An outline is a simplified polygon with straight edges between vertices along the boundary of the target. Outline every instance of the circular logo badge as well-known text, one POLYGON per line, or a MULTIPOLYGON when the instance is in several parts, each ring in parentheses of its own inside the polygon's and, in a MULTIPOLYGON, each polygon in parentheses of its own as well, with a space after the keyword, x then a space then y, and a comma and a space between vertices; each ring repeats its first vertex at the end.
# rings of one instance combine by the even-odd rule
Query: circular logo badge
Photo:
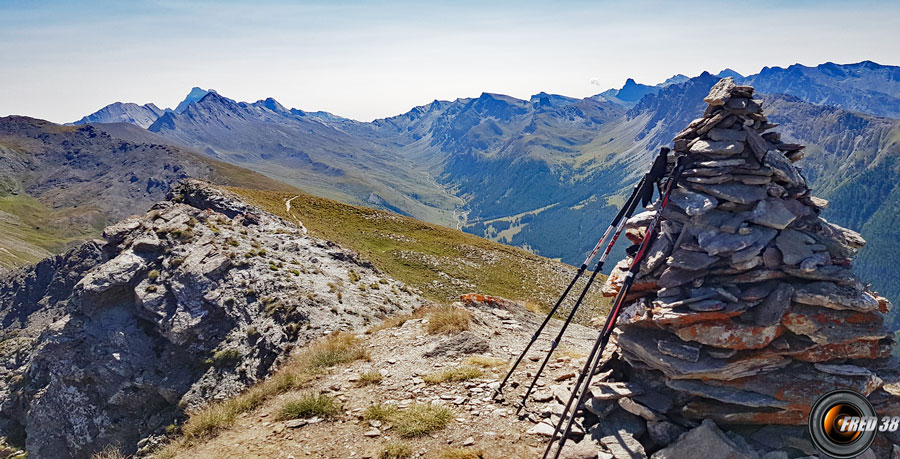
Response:
POLYGON ((874 409, 867 399, 857 392, 849 390, 835 390, 821 396, 812 407, 809 417, 809 430, 813 444, 823 453, 836 459, 854 458, 864 452, 873 443, 877 426, 877 417, 874 409))

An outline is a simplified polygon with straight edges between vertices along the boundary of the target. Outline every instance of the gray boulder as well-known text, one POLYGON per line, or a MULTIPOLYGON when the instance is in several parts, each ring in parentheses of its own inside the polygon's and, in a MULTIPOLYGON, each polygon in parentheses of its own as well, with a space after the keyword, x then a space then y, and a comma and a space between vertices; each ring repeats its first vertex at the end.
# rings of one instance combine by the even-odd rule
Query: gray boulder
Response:
POLYGON ((704 420, 700 426, 689 431, 681 437, 677 443, 658 451, 651 456, 652 459, 695 459, 699 456, 721 459, 758 459, 759 455, 751 449, 746 449, 734 441, 718 428, 712 420, 704 420))

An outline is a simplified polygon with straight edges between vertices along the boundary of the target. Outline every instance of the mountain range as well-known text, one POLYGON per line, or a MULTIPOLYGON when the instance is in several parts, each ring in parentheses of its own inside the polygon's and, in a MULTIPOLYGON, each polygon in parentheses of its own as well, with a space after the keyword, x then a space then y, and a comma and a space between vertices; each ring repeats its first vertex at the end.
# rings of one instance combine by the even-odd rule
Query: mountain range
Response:
POLYGON ((578 265, 622 200, 624 193, 646 168, 655 149, 668 144, 679 129, 701 114, 703 97, 720 76, 732 76, 739 83, 753 84, 771 120, 782 125, 783 140, 807 145, 801 165, 817 193, 833 202, 825 217, 860 231, 873 248, 862 252, 856 269, 883 293, 896 298, 900 289, 892 284, 887 264, 897 252, 896 210, 900 103, 900 68, 866 61, 854 64, 825 64, 814 66, 765 67, 758 74, 743 76, 731 70, 691 77, 678 75, 658 85, 643 85, 629 79, 623 87, 583 99, 540 93, 526 99, 486 93, 478 97, 432 102, 393 117, 363 123, 328 113, 288 109, 271 98, 250 103, 235 101, 213 91, 196 89, 174 110, 165 110, 150 123, 122 118, 137 106, 115 103, 76 123, 130 122, 147 130, 117 130, 116 137, 132 142, 163 142, 251 170, 322 196, 388 210, 464 230, 578 265))

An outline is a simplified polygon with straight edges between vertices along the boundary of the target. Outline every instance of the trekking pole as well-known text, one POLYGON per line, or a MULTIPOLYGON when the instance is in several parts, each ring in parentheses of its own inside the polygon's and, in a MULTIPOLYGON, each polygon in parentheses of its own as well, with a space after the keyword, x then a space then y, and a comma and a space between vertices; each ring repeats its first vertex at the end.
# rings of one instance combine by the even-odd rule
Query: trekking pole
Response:
MULTIPOLYGON (((603 244, 614 228, 621 227, 634 210, 637 202, 643 201, 645 207, 652 196, 652 187, 647 183, 652 183, 664 175, 667 162, 668 148, 662 148, 648 173, 637 183, 628 199, 619 211, 591 252, 586 258, 574 277, 533 335, 530 340, 493 394, 494 400, 499 395, 516 369, 551 319, 576 282, 596 256, 603 244)), ((613 242, 617 237, 621 229, 619 229, 614 237, 613 242)), ((570 313, 571 317, 575 313, 570 313)), ((608 247, 607 251, 612 248, 608 247)))
MULTIPOLYGON (((621 209, 596 245, 593 251, 590 253, 560 297, 548 313, 523 350, 494 393, 493 398, 502 393, 503 389, 514 372, 532 346, 536 341, 574 285, 585 271, 589 263, 592 261, 602 244, 620 221, 624 222, 623 215, 627 205, 621 209)), ((637 195, 645 180, 643 178, 635 188, 631 196, 626 204, 638 201, 637 195)))
POLYGON ((683 157, 679 157, 671 176, 660 199, 660 204, 657 210, 657 214, 649 225, 643 240, 619 291, 613 306, 602 330, 595 343, 562 413, 542 457, 546 459, 553 446, 555 439, 567 417, 568 421, 559 439, 558 446, 553 458, 558 459, 570 433, 579 407, 583 404, 592 378, 602 359, 603 351, 610 338, 628 292, 633 284, 643 259, 651 244, 672 190, 683 169, 683 157), (577 401, 569 417, 569 412, 576 397, 577 401))
MULTIPOLYGON (((617 225, 616 230, 601 257, 595 269, 559 331, 555 338, 551 342, 551 346, 525 393, 517 409, 516 414, 518 415, 525 406, 529 396, 550 359, 575 315, 586 294, 594 281, 598 273, 602 270, 606 260, 621 233, 627 218, 631 216, 640 201, 639 199, 633 199, 622 208, 625 210, 625 218, 620 219, 617 225)), ((652 183, 646 181, 646 177, 639 182, 637 190, 644 186, 650 187, 652 183)))

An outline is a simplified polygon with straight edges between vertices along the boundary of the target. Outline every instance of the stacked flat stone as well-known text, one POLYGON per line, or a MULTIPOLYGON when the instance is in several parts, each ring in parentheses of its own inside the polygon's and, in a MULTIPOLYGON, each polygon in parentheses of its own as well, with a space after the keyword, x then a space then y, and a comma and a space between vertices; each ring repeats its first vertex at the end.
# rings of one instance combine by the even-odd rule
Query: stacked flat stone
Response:
MULTIPOLYGON (((728 77, 718 82, 704 100, 709 104, 702 118, 696 119, 674 138, 674 151, 687 155, 688 163, 663 213, 659 237, 654 241, 629 294, 617 335, 620 356, 626 364, 624 380, 668 397, 669 403, 652 406, 630 399, 622 407, 649 420, 668 417, 690 420, 710 419, 724 424, 803 424, 816 397, 833 389, 850 388, 870 397, 880 415, 897 412, 896 398, 891 395, 897 369, 890 361, 892 333, 883 321, 891 303, 871 292, 851 272, 851 259, 865 243, 860 234, 829 222, 819 216, 828 201, 811 196, 805 177, 793 163, 803 157, 803 145, 782 142, 749 86, 738 86, 728 77)), ((657 210, 651 209, 628 220, 626 235, 637 244, 657 210)), ((604 287, 604 294, 615 295, 632 260, 629 256, 616 266, 604 287)))

